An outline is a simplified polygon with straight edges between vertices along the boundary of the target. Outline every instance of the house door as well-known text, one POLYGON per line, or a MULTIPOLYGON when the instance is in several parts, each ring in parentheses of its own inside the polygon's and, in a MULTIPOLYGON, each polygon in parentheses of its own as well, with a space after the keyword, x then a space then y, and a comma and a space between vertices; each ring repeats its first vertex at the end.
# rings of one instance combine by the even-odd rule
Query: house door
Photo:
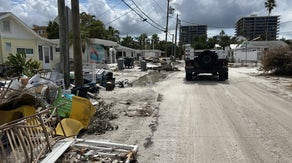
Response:
POLYGON ((43 46, 43 68, 46 69, 50 69, 50 48, 47 46, 43 46))

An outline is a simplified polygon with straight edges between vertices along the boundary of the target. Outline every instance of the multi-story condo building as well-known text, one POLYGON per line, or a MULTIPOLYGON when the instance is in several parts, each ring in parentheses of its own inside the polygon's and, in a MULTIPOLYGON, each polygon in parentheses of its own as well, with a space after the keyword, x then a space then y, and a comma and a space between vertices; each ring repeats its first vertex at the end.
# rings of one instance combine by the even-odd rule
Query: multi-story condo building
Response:
POLYGON ((279 30, 279 28, 280 16, 262 16, 252 15, 248 17, 243 17, 236 22, 236 36, 243 36, 250 40, 258 39, 263 40, 276 40, 278 36, 279 30))
POLYGON ((188 44, 192 44, 194 40, 194 37, 197 36, 203 35, 207 35, 207 25, 193 25, 191 26, 181 26, 180 29, 180 35, 179 39, 181 44, 183 45, 188 44))

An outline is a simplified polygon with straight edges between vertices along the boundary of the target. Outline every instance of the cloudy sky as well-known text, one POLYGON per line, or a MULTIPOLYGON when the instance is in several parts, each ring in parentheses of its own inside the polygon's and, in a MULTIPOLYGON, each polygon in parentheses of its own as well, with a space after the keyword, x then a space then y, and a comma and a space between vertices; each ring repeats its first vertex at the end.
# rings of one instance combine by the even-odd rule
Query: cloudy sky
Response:
MULTIPOLYGON (((120 31, 121 35, 127 35, 137 36, 144 32, 149 36, 156 33, 163 40, 165 36, 162 31, 165 29, 166 23, 166 16, 167 0, 80 0, 80 12, 86 12, 103 21, 106 27, 111 26, 120 31)), ((176 15, 178 14, 182 25, 203 24, 208 26, 208 37, 218 35, 221 30, 224 30, 228 35, 233 36, 234 34, 234 28, 236 21, 242 17, 249 16, 253 14, 260 16, 265 16, 268 14, 264 4, 265 0, 252 0, 248 1, 238 0, 170 0, 170 6, 174 9, 174 13, 170 15, 168 29, 169 27, 169 33, 173 34, 175 29, 176 19, 176 15)), ((0 0, 0 12, 12 12, 29 26, 35 25, 47 25, 49 21, 54 19, 58 15, 57 0, 0 0)), ((277 7, 272 11, 272 15, 280 15, 280 25, 279 38, 292 39, 292 0, 276 0, 277 7)), ((71 0, 65 0, 67 6, 71 7, 71 0)), ((168 40, 171 40, 171 35, 169 35, 168 40)))

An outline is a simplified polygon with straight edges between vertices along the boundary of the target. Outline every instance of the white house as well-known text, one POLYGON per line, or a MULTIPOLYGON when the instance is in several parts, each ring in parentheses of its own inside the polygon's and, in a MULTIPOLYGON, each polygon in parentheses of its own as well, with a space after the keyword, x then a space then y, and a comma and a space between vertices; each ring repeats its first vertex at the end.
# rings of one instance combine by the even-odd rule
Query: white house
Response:
POLYGON ((139 56, 137 52, 138 50, 130 48, 120 45, 119 44, 116 48, 117 52, 117 58, 129 57, 133 58, 138 59, 139 56))
POLYGON ((10 53, 15 54, 19 52, 25 52, 27 59, 31 58, 41 62, 42 68, 47 69, 51 69, 54 64, 56 53, 55 48, 57 45, 52 41, 42 37, 35 32, 22 21, 11 12, 0 12, 0 63, 6 62, 8 57, 10 53))
POLYGON ((157 58, 161 57, 164 52, 160 50, 152 49, 153 50, 149 49, 151 50, 140 50, 139 52, 142 57, 147 58, 157 58))
MULTIPOLYGON (((85 63, 95 62, 96 63, 116 63, 116 58, 117 58, 115 49, 118 45, 117 42, 112 41, 108 40, 99 39, 95 38, 92 38, 87 44, 82 58, 85 63), (98 58, 93 57, 94 53, 97 57, 98 58)), ((73 58, 73 55, 72 56, 73 58)))
POLYGON ((234 49, 233 48, 234 53, 233 54, 235 61, 235 62, 239 63, 250 62, 258 62, 260 59, 261 61, 263 51, 270 49, 272 49, 278 47, 287 47, 288 45, 283 41, 245 41, 234 49))
MULTIPOLYGON (((85 63, 115 63, 116 61, 116 52, 115 48, 116 48, 118 44, 117 43, 113 41, 100 39, 94 38, 90 39, 89 40, 85 46, 85 47, 82 52, 82 62, 85 63), (93 56, 90 55, 95 55, 95 57, 93 56)), ((72 64, 74 60, 73 45, 70 45, 69 50, 69 59, 72 64)), ((57 49, 60 49, 59 48, 59 39, 52 39, 51 41, 57 44, 57 49)), ((58 57, 56 57, 56 61, 59 62, 60 60, 60 54, 58 50, 56 52, 56 53, 58 57)))

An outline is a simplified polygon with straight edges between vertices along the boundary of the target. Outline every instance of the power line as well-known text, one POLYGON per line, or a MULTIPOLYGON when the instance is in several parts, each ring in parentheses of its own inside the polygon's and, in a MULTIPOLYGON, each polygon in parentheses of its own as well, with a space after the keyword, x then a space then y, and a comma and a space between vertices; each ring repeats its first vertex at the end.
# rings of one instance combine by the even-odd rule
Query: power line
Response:
MULTIPOLYGON (((183 19, 180 19, 181 21, 187 23, 188 24, 195 25, 199 25, 201 24, 191 22, 183 19)), ((209 26, 208 24, 208 27, 213 28, 234 28, 234 26, 230 27, 226 27, 225 25, 225 27, 221 26, 209 26)), ((288 21, 278 23, 281 25, 289 23, 292 23, 292 20, 288 21)), ((173 18, 172 16, 171 18, 173 18)))
POLYGON ((286 31, 284 32, 278 32, 281 33, 292 33, 292 31, 286 31))
POLYGON ((109 11, 120 5, 122 2, 121 1, 117 3, 112 7, 109 7, 111 8, 105 11, 96 17, 101 17, 102 16, 109 11))
MULTIPOLYGON (((234 26, 226 27, 228 26, 223 27, 225 26, 213 26, 207 25, 208 28, 213 28, 226 29, 234 28, 234 26)), ((192 25, 205 25, 203 24, 193 23, 189 21, 181 19, 180 18, 181 21, 192 25)))
POLYGON ((132 11, 130 10, 128 11, 122 15, 111 21, 105 24, 106 25, 110 24, 124 16, 130 13, 132 11))
POLYGON ((123 0, 121 1, 134 12, 145 22, 146 22, 152 26, 153 27, 159 30, 164 31, 164 29, 162 29, 156 26, 148 21, 147 20, 146 18, 145 18, 133 8, 127 3, 123 0))
POLYGON ((282 24, 291 23, 292 21, 292 20, 288 21, 279 23, 282 24))
POLYGON ((122 1, 123 3, 133 11, 144 21, 146 21, 146 19, 140 14, 135 10, 127 3, 123 0, 122 1))
MULTIPOLYGON (((159 3, 155 0, 153 0, 157 5, 159 7, 161 11, 164 11, 164 8, 163 10, 159 3)), ((166 13, 165 12, 165 14, 166 14, 166 13)))
POLYGON ((153 22, 153 23, 162 28, 165 28, 163 27, 159 24, 157 23, 144 12, 134 1, 135 0, 131 0, 136 7, 137 7, 139 11, 143 13, 147 18, 153 22))

